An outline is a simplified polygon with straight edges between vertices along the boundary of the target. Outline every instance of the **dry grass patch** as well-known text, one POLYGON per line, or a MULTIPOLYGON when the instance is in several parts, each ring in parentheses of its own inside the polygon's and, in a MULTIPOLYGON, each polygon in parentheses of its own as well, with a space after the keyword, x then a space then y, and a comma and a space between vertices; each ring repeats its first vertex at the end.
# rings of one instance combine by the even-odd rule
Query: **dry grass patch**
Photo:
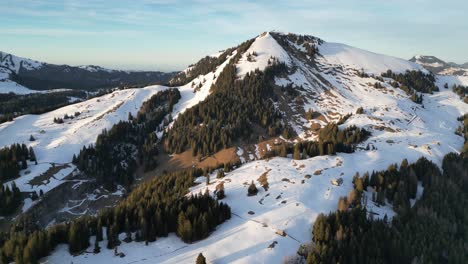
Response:
POLYGON ((262 187, 263 187, 265 191, 268 191, 269 185, 267 178, 268 174, 271 170, 272 169, 268 169, 267 171, 260 175, 258 179, 257 180, 262 187))
POLYGON ((69 167, 69 165, 68 164, 64 164, 62 165, 57 165, 50 167, 47 171, 40 175, 34 178, 27 183, 33 186, 35 186, 44 185, 49 183, 51 178, 53 178, 55 174, 56 174, 61 170, 69 167))

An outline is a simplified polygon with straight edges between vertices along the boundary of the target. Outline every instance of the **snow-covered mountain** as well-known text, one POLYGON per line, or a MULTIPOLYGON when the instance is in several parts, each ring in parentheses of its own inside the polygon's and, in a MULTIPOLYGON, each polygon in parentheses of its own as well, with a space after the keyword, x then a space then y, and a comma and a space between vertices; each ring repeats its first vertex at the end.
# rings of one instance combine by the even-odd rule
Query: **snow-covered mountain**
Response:
POLYGON ((451 75, 468 76, 468 63, 462 64, 458 64, 451 62, 446 62, 436 57, 432 56, 416 55, 409 60, 421 65, 432 72, 436 74, 445 75, 451 75))
POLYGON ((25 58, 20 57, 0 51, 0 67, 8 68, 18 74, 20 71, 20 69, 30 70, 34 70, 40 68, 44 65, 44 63, 25 58))
MULTIPOLYGON (((44 262, 49 263, 193 263, 201 251, 212 263, 281 263, 286 257, 296 254, 298 246, 311 240, 311 227, 318 214, 337 210, 338 198, 348 194, 353 187, 352 180, 356 172, 362 173, 374 170, 381 170, 406 158, 410 163, 423 156, 441 166, 443 155, 462 149, 464 138, 454 133, 460 124, 457 118, 468 112, 468 106, 452 90, 444 88, 444 83, 468 86, 468 76, 432 75, 425 65, 352 47, 344 44, 326 42, 316 37, 274 32, 265 32, 242 45, 206 59, 206 64, 196 64, 176 76, 172 83, 183 83, 176 86, 182 97, 171 113, 174 121, 166 127, 167 132, 176 125, 177 120, 191 108, 207 102, 216 91, 210 88, 222 81, 223 71, 233 66, 236 81, 266 69, 270 66, 284 64, 286 69, 275 74, 270 87, 272 96, 260 100, 270 101, 281 116, 281 122, 293 128, 296 136, 291 139, 263 134, 256 143, 240 138, 233 142, 230 149, 234 156, 233 160, 244 163, 220 179, 216 179, 217 170, 210 174, 211 181, 207 185, 205 175, 195 180, 197 184, 189 190, 192 195, 209 188, 211 195, 220 183, 224 184, 226 197, 223 201, 231 207, 232 218, 218 227, 207 239, 187 245, 173 234, 146 245, 140 242, 122 243, 118 249, 125 257, 116 256, 113 250, 102 248, 99 254, 87 253, 93 251, 93 245, 81 255, 71 256, 66 245, 59 245, 44 262), (341 120, 340 130, 354 125, 371 132, 371 136, 357 146, 357 152, 347 154, 327 155, 295 160, 290 156, 266 159, 266 152, 282 142, 298 142, 318 139, 317 130, 341 120), (436 90, 422 94, 422 103, 416 103, 398 80, 398 75, 408 71, 417 72, 429 80, 433 77, 436 90), (257 196, 247 196, 248 183, 258 180, 261 176, 268 178, 269 189, 260 188, 257 196), (339 186, 332 184, 332 179, 343 178, 343 184, 339 186)), ((164 86, 150 86, 145 88, 120 91, 38 116, 24 116, 13 121, 0 125, 0 146, 23 142, 35 148, 37 155, 45 164, 31 165, 29 173, 23 172, 16 182, 24 191, 43 189, 49 192, 67 180, 62 174, 39 186, 30 186, 29 181, 38 177, 54 163, 70 163, 73 154, 77 154, 82 146, 94 142, 100 130, 127 118, 129 112, 135 113, 144 100, 157 92, 169 88, 164 86), (59 125, 53 122, 53 117, 81 111, 78 117, 59 125), (33 142, 27 141, 31 134, 37 139, 33 142)), ((379 207, 369 200, 368 209, 374 212, 376 218, 392 217, 395 213, 389 204, 379 207)), ((201 166, 202 160, 192 156, 186 164, 182 162, 183 153, 169 156, 168 161, 183 167, 201 166)), ((72 214, 81 215, 89 212, 74 210, 72 214)), ((76 168, 71 165, 65 169, 67 174, 76 168)), ((81 205, 88 198, 72 202, 81 205)), ((215 153, 206 158, 218 159, 215 153)), ((206 124, 194 124, 199 128, 206 124)))
POLYGON ((85 90, 99 88, 122 86, 130 86, 150 84, 158 84, 167 82, 175 73, 165 73, 157 71, 132 71, 112 70, 92 65, 78 66, 58 65, 50 64, 16 56, 5 52, 0 52, 0 93, 7 93, 11 92, 19 94, 23 94, 46 90, 65 88, 85 90))

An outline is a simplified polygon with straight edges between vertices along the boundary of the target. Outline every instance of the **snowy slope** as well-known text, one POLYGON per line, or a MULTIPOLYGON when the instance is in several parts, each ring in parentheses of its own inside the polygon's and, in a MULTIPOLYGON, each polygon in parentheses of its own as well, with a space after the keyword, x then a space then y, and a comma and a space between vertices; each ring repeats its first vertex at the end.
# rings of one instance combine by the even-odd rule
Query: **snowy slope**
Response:
POLYGON ((182 86, 178 87, 181 94, 181 99, 174 107, 172 115, 175 120, 179 114, 184 112, 187 109, 197 104, 205 99, 209 95, 211 86, 215 83, 218 77, 224 68, 236 54, 236 50, 230 55, 228 56, 225 62, 218 66, 214 72, 210 72, 205 75, 201 75, 194 79, 190 82, 182 86), (203 85, 198 89, 194 89, 194 87, 198 87, 199 83, 203 85))
POLYGON ((380 89, 373 88, 374 82, 380 82, 373 76, 379 76, 389 69, 395 72, 404 72, 408 70, 419 70, 428 73, 422 66, 402 59, 370 52, 342 44, 323 42, 318 46, 319 53, 313 62, 303 56, 304 47, 290 41, 291 64, 296 70, 288 76, 275 79, 278 86, 294 85, 301 94, 303 103, 299 104, 289 103, 289 108, 295 111, 296 115, 290 116, 290 124, 301 138, 314 139, 314 134, 309 130, 312 124, 323 126, 330 122, 336 122, 342 117, 349 113, 355 113, 358 107, 363 107, 367 112, 367 116, 372 118, 366 121, 376 126, 382 126, 396 129, 395 125, 389 122, 394 118, 401 120, 410 119, 413 114, 411 108, 419 106, 407 99, 409 97, 402 90, 394 88, 389 84, 390 80, 381 83, 384 88, 380 89), (319 119, 307 120, 301 117, 301 111, 312 111, 320 113, 323 117, 319 119), (358 73, 363 69, 370 77, 361 77, 358 73))
POLYGON ((409 60, 421 65, 435 74, 444 75, 468 76, 468 69, 465 64, 460 65, 455 63, 448 62, 448 63, 434 56, 416 55, 409 60))
MULTIPOLYGON (((78 154, 82 146, 94 143, 98 135, 104 128, 108 129, 117 122, 128 119, 128 113, 136 114, 142 103, 156 93, 167 88, 160 86, 152 86, 140 89, 131 89, 118 91, 83 102, 68 106, 40 115, 25 115, 17 118, 11 122, 0 124, 0 148, 15 143, 23 143, 33 147, 39 163, 38 165, 30 165, 28 169, 29 173, 22 171, 20 178, 15 181, 21 191, 32 191, 36 188, 45 191, 51 190, 51 186, 44 185, 33 187, 28 182, 48 170, 53 163, 62 164, 70 163, 74 154, 78 154), (53 122, 53 118, 62 118, 66 114, 72 117, 75 112, 81 112, 79 116, 73 119, 65 120, 65 124, 57 124, 53 122), (32 142, 28 141, 31 135, 36 139, 32 142)), ((58 184, 53 182, 53 188, 58 184)))
POLYGON ((86 70, 90 72, 96 72, 100 71, 113 72, 114 70, 109 69, 98 66, 92 65, 82 65, 77 67, 85 70, 86 70))
MULTIPOLYGON (((59 185, 61 178, 56 176, 56 180, 40 186, 32 186, 28 183, 36 177, 45 172, 51 167, 52 163, 59 164, 66 164, 70 163, 74 154, 78 154, 83 146, 95 143, 98 134, 104 129, 108 129, 118 122, 128 118, 128 113, 136 114, 143 102, 159 91, 168 89, 168 87, 156 85, 138 89, 128 89, 115 92, 83 102, 68 106, 40 115, 27 115, 16 118, 14 121, 0 124, 0 148, 15 143, 24 143, 34 149, 39 162, 38 166, 30 164, 27 170, 21 172, 21 177, 14 180, 20 190, 26 192, 40 189, 45 192, 59 185), (57 124, 53 122, 53 118, 62 118, 66 114, 72 117, 76 111, 81 113, 77 118, 66 120, 65 124, 57 124), (28 141, 31 135, 35 138, 34 142, 28 141)), ((198 83, 202 83, 201 89, 195 90, 190 83, 178 88, 181 94, 181 98, 174 108, 172 115, 175 120, 179 114, 203 100, 208 96, 211 85, 217 80, 213 77, 219 74, 235 54, 235 52, 213 72, 199 76, 193 80, 194 87, 198 87, 198 83)))
MULTIPOLYGON (((31 93, 36 92, 36 91, 29 89, 10 80, 10 75, 14 70, 4 67, 0 66, 0 94, 3 93, 27 94, 31 93)), ((2 56, 1 54, 0 52, 0 56, 2 56)), ((3 64, 4 62, 0 63, 3 64)))
MULTIPOLYGON (((229 173, 221 180, 216 179, 216 171, 211 176, 212 182, 208 187, 211 193, 219 182, 224 181, 226 197, 223 201, 231 206, 233 215, 231 220, 223 224, 205 240, 191 244, 185 244, 173 234, 166 238, 161 238, 147 246, 142 243, 123 243, 119 248, 119 252, 125 253, 125 258, 114 257, 113 250, 103 249, 101 253, 96 255, 88 253, 74 257, 70 256, 66 246, 60 246, 48 259, 48 263, 104 263, 108 262, 117 263, 194 263, 196 257, 201 251, 211 263, 280 263, 286 257, 294 254, 301 243, 306 243, 311 240, 311 227, 317 215, 336 210, 339 197, 346 196, 352 188, 352 178, 357 171, 361 173, 374 170, 383 170, 393 163, 400 163, 403 158, 407 158, 409 162, 415 162, 419 157, 424 156, 440 165, 444 154, 461 149, 464 139, 452 133, 459 124, 456 119, 460 114, 468 112, 468 106, 462 102, 449 90, 426 97, 425 108, 416 108, 414 112, 417 116, 411 124, 406 121, 398 125, 404 130, 400 133, 372 130, 373 136, 360 146, 372 143, 377 150, 369 151, 361 151, 351 154, 339 154, 335 156, 323 156, 297 161, 287 158, 277 158, 250 162, 229 173), (256 179, 266 171, 270 188, 267 192, 260 187, 256 179), (248 185, 253 179, 260 191, 257 196, 250 197, 246 196, 248 185), (343 177, 344 181, 342 186, 334 186, 329 182, 335 177, 343 177), (276 234, 276 230, 284 230, 289 236, 283 237, 276 234), (278 242, 273 249, 267 247, 275 241, 278 242), (320 170, 321 175, 313 175, 320 170), (309 180, 305 175, 312 175, 309 180), (252 210, 254 215, 247 214, 252 210)), ((389 218, 395 214, 390 206, 378 207, 369 202, 369 209, 377 213, 376 217, 383 218, 386 213, 389 218)), ((196 181, 202 183, 191 190, 193 194, 206 189, 205 178, 201 177, 196 181)), ((364 125, 370 121, 364 117, 350 120, 349 124, 364 125)), ((92 253, 92 245, 87 251, 92 253)))
POLYGON ((412 61, 425 67, 430 67, 435 68, 446 67, 447 65, 448 64, 441 60, 436 57, 432 56, 420 55, 415 55, 414 57, 409 60, 412 61))
POLYGON ((45 64, 44 63, 29 59, 16 56, 8 53, 2 52, 0 50, 0 66, 3 67, 10 69, 16 73, 19 73, 20 69, 23 68, 29 70, 37 69, 43 66, 45 64))
POLYGON ((437 85, 440 87, 444 86, 445 83, 447 83, 450 89, 453 85, 461 85, 468 86, 468 74, 467 76, 463 76, 443 75, 437 75, 436 81, 437 79, 437 85))
POLYGON ((468 76, 468 69, 464 68, 450 67, 439 72, 438 74, 443 75, 453 75, 464 76, 468 76))
MULTIPOLYGON (((282 86, 292 84, 302 96, 303 104, 290 102, 290 110, 299 109, 289 121, 303 139, 314 139, 315 135, 308 130, 313 121, 323 125, 329 122, 335 122, 347 113, 354 113, 340 128, 355 125, 369 130, 373 135, 358 147, 372 146, 373 150, 333 156, 324 156, 295 161, 289 158, 277 158, 249 162, 229 173, 222 179, 216 179, 216 171, 211 176, 211 184, 207 186, 204 177, 197 179, 198 185, 190 191, 195 194, 208 188, 212 194, 218 183, 224 182, 226 197, 223 201, 232 207, 232 219, 221 225, 207 239, 191 244, 185 244, 173 234, 166 238, 160 238, 147 246, 142 243, 122 243, 117 250, 127 255, 123 258, 114 256, 114 251, 103 248, 99 254, 86 253, 71 257, 66 246, 60 245, 45 263, 193 263, 201 251, 210 263, 281 263, 288 256, 294 255, 299 245, 311 241, 311 227, 317 215, 336 210, 339 197, 347 195, 352 188, 352 178, 356 172, 362 172, 386 169, 389 165, 400 162, 405 158, 412 163, 423 155, 440 166, 444 155, 449 152, 458 151, 463 145, 463 138, 453 133, 460 123, 455 119, 468 111, 468 104, 463 103, 451 90, 442 88, 445 83, 468 85, 468 78, 449 76, 437 76, 437 84, 442 91, 424 95, 423 105, 412 102, 404 92, 389 85, 390 80, 386 80, 381 84, 385 87, 377 89, 372 86, 377 80, 373 77, 359 77, 357 71, 362 69, 377 76, 389 69, 395 72, 403 72, 407 70, 425 70, 419 65, 400 59, 365 51, 340 44, 323 42, 319 47, 320 54, 312 64, 306 56, 300 55, 304 47, 291 43, 291 51, 283 47, 269 33, 258 37, 237 65, 239 77, 256 68, 264 69, 271 55, 297 69, 287 76, 276 77, 276 84, 282 86), (323 114, 323 119, 308 121, 301 117, 299 110, 312 110, 323 114), (259 192, 257 196, 247 197, 248 184, 252 181, 256 182, 259 192), (268 192, 259 186, 257 178, 266 173, 269 184, 268 192), (341 176, 344 181, 342 186, 334 186, 329 181, 341 176), (248 61, 247 56, 253 52, 258 53, 254 61, 248 61), (364 114, 354 114, 359 106, 364 108, 364 114), (276 235, 276 230, 284 230, 288 236, 276 235)), ((192 95, 193 90, 187 85, 180 88, 184 100, 176 108, 177 113, 202 100, 210 91, 204 85, 199 95, 192 95)), ((368 209, 376 213, 378 218, 391 217, 395 214, 390 205, 377 207, 369 200, 368 209)), ((244 152, 243 148, 238 148, 238 156, 244 152)), ((91 246, 86 252, 92 252, 91 246)))
POLYGON ((348 68, 354 68, 359 70, 364 69, 365 72, 377 75, 379 75, 389 69, 395 72, 403 72, 407 70, 419 70, 427 72, 423 67, 415 63, 402 59, 379 54, 356 48, 344 44, 325 42, 319 47, 320 54, 325 57, 326 60, 331 63, 341 65, 348 68))
POLYGON ((269 32, 266 32, 257 37, 248 50, 244 53, 242 57, 237 64, 238 76, 242 77, 249 72, 256 70, 254 69, 264 70, 268 65, 268 61, 274 58, 289 65, 290 63, 290 59, 288 54, 277 42, 271 35, 269 32), (251 60, 248 59, 249 55, 251 55, 251 60))
POLYGON ((27 94, 40 92, 38 91, 29 89, 13 81, 6 79, 2 80, 0 80, 0 94, 5 93, 12 93, 22 95, 27 94))

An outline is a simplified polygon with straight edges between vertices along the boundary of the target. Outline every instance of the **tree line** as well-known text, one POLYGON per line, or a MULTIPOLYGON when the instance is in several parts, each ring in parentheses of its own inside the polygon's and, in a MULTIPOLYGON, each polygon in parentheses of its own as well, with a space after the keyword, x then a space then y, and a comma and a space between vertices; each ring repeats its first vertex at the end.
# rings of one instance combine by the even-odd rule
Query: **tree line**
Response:
POLYGON ((468 202, 468 157, 466 153, 459 154, 449 153, 443 158, 442 171, 433 163, 424 158, 419 159, 415 164, 408 164, 405 159, 398 169, 394 164, 388 170, 377 173, 366 173, 363 177, 355 176, 354 181, 353 199, 338 211, 326 215, 320 214, 313 225, 313 239, 311 245, 302 245, 297 252, 308 263, 466 263, 468 259, 466 244, 468 217, 466 210, 468 202), (390 221, 386 216, 382 219, 374 220, 372 212, 368 212, 361 202, 363 193, 369 186, 378 192, 383 192, 382 196, 392 203, 398 214, 390 221), (413 207, 409 206, 409 200, 415 197, 416 181, 420 181, 424 187, 423 195, 415 203, 413 207))
POLYGON ((457 134, 464 137, 464 145, 462 151, 463 152, 468 152, 468 113, 461 116, 458 118, 456 119, 461 122, 462 122, 462 125, 458 127, 456 131, 454 132, 457 134))
POLYGON ((9 185, 4 185, 0 180, 0 216, 4 216, 8 215, 12 213, 18 208, 22 201, 22 197, 21 193, 19 189, 14 182, 11 184, 11 188, 9 185))
MULTIPOLYGON (((466 103, 468 103, 468 87, 466 86, 458 85, 454 84, 452 88, 453 92, 455 92, 460 98, 461 99, 466 103)), ((448 86, 449 85, 445 84, 445 87, 448 88, 448 86)))
POLYGON ((272 99, 274 95, 272 87, 275 74, 280 71, 284 71, 286 67, 284 64, 276 64, 269 67, 264 71, 257 70, 247 74, 242 80, 237 80, 237 72, 234 60, 225 67, 215 83, 211 88, 211 93, 204 101, 189 109, 179 116, 165 138, 164 146, 167 151, 173 153, 179 153, 191 148, 193 155, 208 155, 233 145, 236 140, 252 138, 253 127, 257 126, 269 132, 271 136, 280 134, 285 127, 281 121, 281 114, 275 109, 272 99))
POLYGON ((235 56, 233 60, 237 62, 240 57, 248 48, 253 43, 255 39, 251 39, 246 41, 235 47, 229 48, 224 51, 218 56, 207 56, 203 58, 194 65, 189 65, 189 68, 187 70, 180 72, 169 81, 168 86, 179 86, 187 84, 197 77, 201 75, 205 75, 216 70, 216 68, 226 61, 227 57, 237 50, 237 54, 235 56))
POLYGON ((157 93, 144 103, 134 118, 130 113, 127 121, 121 121, 113 126, 110 130, 103 130, 98 136, 95 144, 87 147, 85 145, 78 155, 73 157, 73 162, 82 171, 88 175, 94 177, 100 182, 104 183, 107 188, 114 188, 117 183, 128 187, 133 182, 135 173, 139 165, 143 166, 145 170, 155 169, 157 162, 156 158, 158 152, 156 131, 163 129, 159 126, 165 121, 166 125, 170 122, 170 115, 174 105, 180 100, 180 92, 176 89, 169 89, 157 93))
POLYGON ((370 132, 369 132, 363 128, 359 128, 353 125, 342 130, 339 129, 338 124, 334 123, 329 123, 318 131, 318 141, 304 141, 294 144, 283 142, 267 154, 267 157, 272 157, 276 156, 285 157, 289 154, 292 154, 293 159, 303 159, 325 155, 334 155, 338 152, 347 153, 353 153, 355 149, 355 145, 364 141, 370 136, 370 132))
MULTIPOLYGON (((314 59, 317 54, 319 54, 318 43, 319 45, 324 42, 321 39, 306 35, 292 34, 283 34, 274 32, 270 32, 271 36, 283 47, 292 47, 294 43, 299 46, 303 46, 306 52, 305 53, 311 58, 309 59, 314 59)), ((293 47, 294 50, 297 49, 293 47)))
POLYGON ((24 144, 19 144, 18 143, 0 149, 0 182, 5 182, 12 179, 19 177, 19 173, 21 169, 26 169, 28 160, 35 162, 37 161, 35 153, 32 147, 28 147, 24 144))
POLYGON ((32 147, 28 147, 24 144, 19 144, 17 143, 0 149, 0 216, 5 216, 14 212, 20 205, 22 201, 22 195, 19 189, 14 182, 10 185, 3 184, 6 182, 19 177, 20 175, 20 170, 28 168, 27 160, 37 163, 36 155, 32 147))
POLYGON ((153 178, 151 181, 142 184, 137 187, 123 200, 116 207, 103 209, 95 216, 87 216, 76 219, 70 222, 54 225, 47 229, 25 229, 19 224, 13 227, 11 232, 0 236, 0 263, 37 263, 41 258, 46 256, 59 244, 68 244, 70 254, 78 254, 94 243, 94 252, 99 253, 102 245, 110 249, 116 247, 123 242, 138 241, 151 242, 170 233, 175 232, 184 242, 189 243, 205 238, 219 225, 231 217, 231 212, 229 206, 214 199, 208 192, 187 196, 189 189, 193 184, 195 177, 201 176, 203 171, 199 169, 184 170, 153 178), (119 241, 119 234, 125 233, 123 241, 119 241), (107 244, 103 245, 104 237, 107 237, 107 244))
POLYGON ((435 91, 439 91, 439 88, 435 84, 435 78, 433 74, 427 74, 420 71, 413 70, 411 71, 408 70, 404 73, 395 73, 390 70, 386 72, 381 74, 381 76, 387 78, 392 78, 394 81, 390 83, 393 87, 401 89, 411 96, 411 100, 417 103, 422 104, 422 93, 427 93, 431 94, 435 91))
POLYGON ((88 94, 83 91, 76 90, 74 91, 67 91, 48 93, 34 93, 25 95, 7 94, 0 94, 0 123, 11 121, 16 117, 27 114, 40 114, 51 111, 70 104, 70 97, 76 97, 84 99, 88 99, 88 94))

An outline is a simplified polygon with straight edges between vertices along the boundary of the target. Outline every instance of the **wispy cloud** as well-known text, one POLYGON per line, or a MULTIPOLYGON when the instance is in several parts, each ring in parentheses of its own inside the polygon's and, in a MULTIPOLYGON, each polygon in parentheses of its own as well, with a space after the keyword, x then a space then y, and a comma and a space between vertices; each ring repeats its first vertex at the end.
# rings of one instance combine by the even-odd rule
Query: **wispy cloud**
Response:
POLYGON ((53 37, 65 41, 72 37, 78 37, 92 44, 96 39, 105 44, 108 38, 125 38, 117 42, 109 43, 108 46, 120 45, 129 49, 138 43, 149 49, 156 45, 160 49, 174 49, 183 43, 186 50, 224 49, 228 43, 234 44, 267 30, 290 31, 313 34, 323 38, 346 42, 366 48, 373 47, 378 51, 406 57, 417 48, 419 52, 440 50, 441 45, 453 47, 444 49, 449 59, 455 60, 454 54, 465 52, 459 47, 468 46, 468 26, 464 14, 468 8, 467 0, 391 0, 296 0, 292 1, 270 0, 240 0, 236 1, 220 0, 18 0, 2 0, 2 9, 0 19, 0 31, 2 35, 9 36, 13 44, 15 36, 22 39, 33 36, 53 37), (392 45, 389 40, 411 43, 411 49, 400 45, 392 45), (446 42, 441 38, 452 39, 446 42))
POLYGON ((58 37, 87 37, 106 36, 104 37, 113 36, 132 36, 134 37, 143 36, 147 33, 143 31, 129 30, 104 30, 100 31, 84 30, 75 30, 61 29, 57 28, 57 29, 50 28, 46 29, 30 28, 8 28, 1 31, 2 34, 7 35, 18 35, 35 36, 58 37))

